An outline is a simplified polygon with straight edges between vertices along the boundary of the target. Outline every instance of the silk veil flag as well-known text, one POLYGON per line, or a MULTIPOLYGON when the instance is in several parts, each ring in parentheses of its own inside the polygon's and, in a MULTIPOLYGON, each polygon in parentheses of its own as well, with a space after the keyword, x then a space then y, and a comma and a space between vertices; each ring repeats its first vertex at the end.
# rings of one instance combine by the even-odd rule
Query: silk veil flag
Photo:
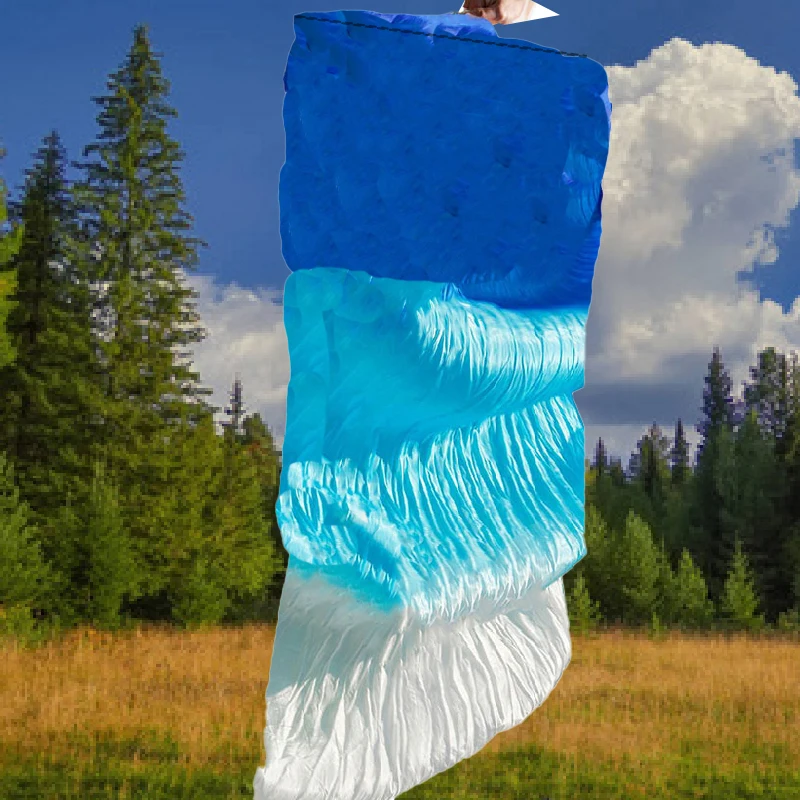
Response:
POLYGON ((283 255, 292 272, 285 286, 284 313, 291 363, 278 518, 289 557, 267 687, 266 762, 253 779, 256 800, 389 800, 479 751, 495 734, 519 724, 547 699, 570 660, 571 647, 562 576, 584 556, 584 429, 571 394, 583 386, 586 322, 601 231, 601 182, 608 152, 611 109, 605 70, 587 58, 497 36, 491 23, 467 15, 415 16, 344 11, 298 15, 285 77, 286 160, 279 181, 283 255))

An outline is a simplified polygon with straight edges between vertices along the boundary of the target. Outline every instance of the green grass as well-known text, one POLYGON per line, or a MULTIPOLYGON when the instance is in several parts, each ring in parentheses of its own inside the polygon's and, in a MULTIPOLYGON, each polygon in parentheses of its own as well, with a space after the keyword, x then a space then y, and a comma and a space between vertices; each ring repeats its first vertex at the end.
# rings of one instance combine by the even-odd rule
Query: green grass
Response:
MULTIPOLYGON (((744 750, 738 767, 716 767, 697 745, 699 749, 676 758, 670 764, 641 762, 623 758, 614 764, 567 758, 531 746, 472 758, 403 795, 403 800, 539 800, 610 799, 619 800, 796 800, 800 795, 800 767, 787 761, 785 748, 752 746, 744 750)), ((253 797, 252 782, 258 758, 255 753, 221 753, 217 769, 184 767, 179 747, 168 737, 142 736, 131 739, 98 738, 92 743, 77 733, 70 742, 75 747, 83 742, 92 759, 67 762, 41 754, 35 757, 2 758, 0 773, 0 796, 5 800, 129 800, 136 798, 163 800, 237 800, 253 797)))

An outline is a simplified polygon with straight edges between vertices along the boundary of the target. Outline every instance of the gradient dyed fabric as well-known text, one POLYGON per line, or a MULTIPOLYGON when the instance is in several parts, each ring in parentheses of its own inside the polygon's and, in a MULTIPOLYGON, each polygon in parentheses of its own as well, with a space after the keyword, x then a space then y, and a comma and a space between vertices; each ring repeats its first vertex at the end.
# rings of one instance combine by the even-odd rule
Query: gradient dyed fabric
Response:
POLYGON ((608 152, 610 111, 605 71, 598 63, 519 41, 498 38, 491 23, 465 16, 408 16, 351 11, 298 15, 285 78, 286 159, 280 186, 283 253, 290 270, 283 305, 292 366, 278 516, 290 561, 281 603, 267 694, 266 762, 253 781, 257 800, 389 800, 480 750, 494 735, 523 721, 552 691, 572 655, 562 577, 584 554, 584 432, 572 395, 583 384, 585 327, 601 230, 601 182, 608 152))

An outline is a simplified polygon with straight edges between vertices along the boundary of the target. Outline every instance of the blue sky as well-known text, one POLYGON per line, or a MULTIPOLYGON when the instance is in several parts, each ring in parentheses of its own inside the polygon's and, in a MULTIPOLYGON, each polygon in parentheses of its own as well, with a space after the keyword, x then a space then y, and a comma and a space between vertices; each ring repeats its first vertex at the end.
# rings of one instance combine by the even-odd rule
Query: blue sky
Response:
MULTIPOLYGON (((293 37, 292 16, 303 11, 331 10, 356 5, 314 1, 277 3, 236 0, 226 3, 192 0, 110 2, 103 0, 40 1, 5 5, 0 32, 0 140, 9 152, 0 169, 13 195, 43 137, 55 126, 61 134, 71 158, 80 158, 80 148, 94 139, 96 107, 89 98, 104 91, 106 75, 118 67, 130 44, 134 24, 149 23, 151 39, 172 85, 171 101, 180 114, 170 129, 187 154, 183 175, 197 234, 211 245, 201 254, 200 272, 207 295, 205 305, 217 338, 198 361, 205 382, 216 390, 214 401, 223 404, 230 379, 222 364, 251 376, 251 408, 279 417, 285 370, 262 368, 257 377, 252 365, 273 353, 284 360, 279 342, 258 352, 257 324, 250 332, 234 327, 233 318, 263 320, 254 303, 273 303, 288 273, 280 255, 278 177, 283 160, 282 75, 293 37), (223 304, 250 303, 248 314, 224 312, 223 304)), ((800 79, 800 55, 795 34, 800 28, 800 5, 780 0, 762 0, 758 7, 740 0, 694 2, 641 0, 551 0, 545 4, 561 15, 554 18, 496 29, 501 36, 527 39, 557 48, 585 53, 606 66, 634 67, 675 36, 695 44, 730 43, 761 64, 800 79)), ((591 362, 587 364, 587 389, 576 397, 587 424, 587 438, 603 430, 620 449, 635 442, 635 429, 655 419, 667 428, 679 414, 694 424, 700 400, 703 358, 707 362, 713 342, 703 341, 696 346, 661 354, 684 380, 658 381, 619 365, 613 381, 592 380, 591 362)), ((774 301, 787 313, 800 290, 800 214, 792 212, 789 228, 777 233, 778 261, 756 270, 761 301, 774 301)), ((440 0, 372 0, 366 8, 383 12, 434 14, 457 10, 459 3, 440 0)), ((723 348, 728 336, 732 358, 747 362, 747 342, 723 327, 719 334, 723 348)), ((764 217, 745 215, 741 224, 768 224, 774 198, 764 189, 764 217)), ((730 51, 716 51, 708 69, 726 70, 730 51)), ((745 186, 732 187, 726 196, 740 192, 739 205, 755 202, 745 186)), ((772 147, 762 133, 753 133, 753 150, 772 147)), ((649 254, 651 268, 670 269, 669 264, 649 254)), ((681 61, 682 56, 667 53, 660 63, 681 61)), ((791 146, 794 127, 779 138, 791 146)), ((599 261, 596 284, 606 276, 599 261)), ((724 271, 725 291, 734 291, 724 271)), ((628 327, 641 333, 644 323, 628 327)), ((268 328, 279 337, 277 322, 268 328)), ((701 91, 694 103, 706 103, 701 91)), ((589 362, 593 358, 590 325, 589 362)), ((769 82, 766 69, 757 73, 769 82)))

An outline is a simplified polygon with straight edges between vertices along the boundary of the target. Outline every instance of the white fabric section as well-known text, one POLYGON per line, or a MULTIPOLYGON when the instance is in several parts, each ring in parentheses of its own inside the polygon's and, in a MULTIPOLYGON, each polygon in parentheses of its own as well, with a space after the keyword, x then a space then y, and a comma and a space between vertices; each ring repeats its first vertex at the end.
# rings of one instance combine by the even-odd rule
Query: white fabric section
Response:
POLYGON ((267 698, 266 766, 258 769, 254 782, 255 800, 389 800, 479 751, 493 736, 520 723, 547 699, 570 661, 571 651, 568 616, 562 580, 532 592, 492 616, 470 615, 454 623, 420 624, 407 610, 382 615, 290 560, 282 597, 267 698))

